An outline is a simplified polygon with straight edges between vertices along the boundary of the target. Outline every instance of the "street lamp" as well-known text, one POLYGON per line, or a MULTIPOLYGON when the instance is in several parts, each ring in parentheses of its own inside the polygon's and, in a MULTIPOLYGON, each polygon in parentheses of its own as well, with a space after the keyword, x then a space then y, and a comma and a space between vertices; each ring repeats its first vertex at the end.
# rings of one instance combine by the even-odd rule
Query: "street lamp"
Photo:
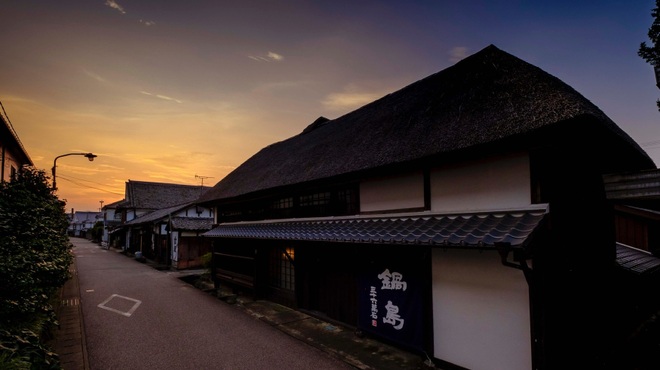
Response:
POLYGON ((55 156, 54 163, 52 170, 53 180, 52 189, 55 190, 57 189, 56 184, 56 165, 57 159, 61 158, 62 157, 74 155, 80 155, 85 157, 89 159, 89 161, 93 161, 95 157, 97 157, 98 156, 91 153, 68 153, 66 154, 60 155, 56 157, 55 156))

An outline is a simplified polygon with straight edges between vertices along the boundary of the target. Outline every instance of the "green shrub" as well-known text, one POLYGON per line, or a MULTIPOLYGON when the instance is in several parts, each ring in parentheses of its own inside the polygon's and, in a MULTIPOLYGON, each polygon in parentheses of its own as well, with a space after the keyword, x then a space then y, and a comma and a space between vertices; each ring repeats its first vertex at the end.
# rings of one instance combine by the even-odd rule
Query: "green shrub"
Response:
POLYGON ((94 225, 91 232, 92 237, 92 241, 99 243, 102 241, 104 229, 104 225, 103 221, 97 221, 94 225))
POLYGON ((212 254, 213 253, 209 252, 201 256, 201 261, 202 265, 205 269, 209 269, 211 266, 212 258, 212 254))
POLYGON ((65 211, 65 203, 59 200, 50 187, 43 171, 28 168, 20 171, 12 182, 0 183, 0 283, 0 330, 2 330, 2 353, 6 348, 11 348, 11 361, 17 363, 27 359, 33 364, 38 363, 38 368, 52 368, 55 356, 39 343, 40 333, 35 334, 34 330, 41 331, 56 323, 54 311, 49 300, 69 278, 69 267, 73 258, 70 252, 70 245, 66 232, 68 222, 65 211))

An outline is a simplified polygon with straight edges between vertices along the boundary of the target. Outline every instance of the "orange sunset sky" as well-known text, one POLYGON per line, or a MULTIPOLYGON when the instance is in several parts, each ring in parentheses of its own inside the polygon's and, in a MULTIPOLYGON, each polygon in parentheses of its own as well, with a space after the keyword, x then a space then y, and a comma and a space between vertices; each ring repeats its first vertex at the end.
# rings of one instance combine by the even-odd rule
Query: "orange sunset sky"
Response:
POLYGON ((93 163, 80 156, 61 157, 57 163, 58 196, 67 201, 67 210, 92 211, 123 198, 125 182, 131 180, 192 184, 213 185, 263 147, 299 133, 319 116, 337 117, 451 65, 462 58, 492 44, 560 78, 598 106, 647 151, 657 165, 660 161, 660 116, 655 103, 660 96, 651 67, 636 54, 652 21, 653 1, 558 1, 554 2, 421 0, 417 1, 236 1, 6 0, 0 12, 0 99, 12 124, 37 168, 50 172, 55 156, 71 152, 92 152, 99 156, 93 163))

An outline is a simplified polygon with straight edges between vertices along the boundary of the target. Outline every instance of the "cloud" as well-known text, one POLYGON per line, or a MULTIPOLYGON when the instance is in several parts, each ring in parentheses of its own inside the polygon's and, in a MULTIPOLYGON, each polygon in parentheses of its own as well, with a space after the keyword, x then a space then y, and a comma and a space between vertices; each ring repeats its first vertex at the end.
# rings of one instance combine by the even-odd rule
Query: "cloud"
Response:
POLYGON ((126 14, 126 12, 123 7, 113 0, 106 0, 105 5, 106 5, 118 11, 123 14, 126 14))
POLYGON ((331 93, 326 96, 322 103, 327 109, 336 110, 341 110, 346 111, 346 110, 358 108, 375 100, 385 95, 384 93, 378 92, 356 92, 354 87, 348 87, 345 92, 331 93))
POLYGON ((284 90, 301 88, 311 84, 311 81, 303 80, 297 81, 285 81, 266 83, 258 86, 251 91, 258 93, 266 93, 276 91, 280 91, 284 90))
POLYGON ((284 57, 280 54, 273 52, 269 51, 265 56, 255 56, 249 55, 248 57, 253 60, 260 62, 269 62, 273 61, 276 62, 280 62, 284 60, 284 57))
POLYGON ((454 63, 455 63, 463 59, 468 56, 468 48, 466 47, 458 46, 460 47, 455 47, 450 50, 449 52, 450 58, 449 60, 454 63))
POLYGON ((92 78, 98 81, 103 83, 107 82, 107 80, 101 76, 93 72, 87 70, 83 70, 83 73, 92 78))
POLYGON ((146 21, 141 19, 138 21, 148 27, 151 26, 155 25, 157 23, 153 21, 146 21))
POLYGON ((155 94, 145 91, 140 91, 140 93, 146 95, 155 97, 160 99, 169 101, 173 101, 180 104, 182 103, 182 101, 168 96, 159 94, 155 94))
POLYGON ((267 56, 271 59, 275 61, 281 61, 285 58, 281 55, 273 52, 269 52, 267 56))

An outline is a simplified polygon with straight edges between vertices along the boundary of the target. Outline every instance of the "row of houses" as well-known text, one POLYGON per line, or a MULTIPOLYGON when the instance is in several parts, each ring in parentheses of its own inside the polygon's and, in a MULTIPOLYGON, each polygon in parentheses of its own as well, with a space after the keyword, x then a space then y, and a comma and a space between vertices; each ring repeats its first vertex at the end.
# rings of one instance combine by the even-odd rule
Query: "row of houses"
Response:
POLYGON ((213 282, 260 299, 269 299, 428 356, 444 368, 501 369, 618 368, 614 354, 633 344, 627 340, 642 321, 660 307, 657 294, 660 272, 660 172, 642 148, 591 102, 554 76, 491 45, 450 67, 334 120, 320 117, 299 134, 263 148, 211 188, 128 181, 124 200, 103 207, 109 243, 176 268, 198 267, 200 255, 211 251, 213 282))
POLYGON ((153 260, 162 265, 177 269, 202 267, 202 256, 211 251, 210 240, 201 238, 201 234, 211 229, 213 222, 213 210, 194 203, 208 187, 151 182, 129 180, 126 183, 124 199, 107 205, 102 208, 105 223, 103 241, 115 248, 120 248, 128 253, 141 255, 145 258, 153 260))

